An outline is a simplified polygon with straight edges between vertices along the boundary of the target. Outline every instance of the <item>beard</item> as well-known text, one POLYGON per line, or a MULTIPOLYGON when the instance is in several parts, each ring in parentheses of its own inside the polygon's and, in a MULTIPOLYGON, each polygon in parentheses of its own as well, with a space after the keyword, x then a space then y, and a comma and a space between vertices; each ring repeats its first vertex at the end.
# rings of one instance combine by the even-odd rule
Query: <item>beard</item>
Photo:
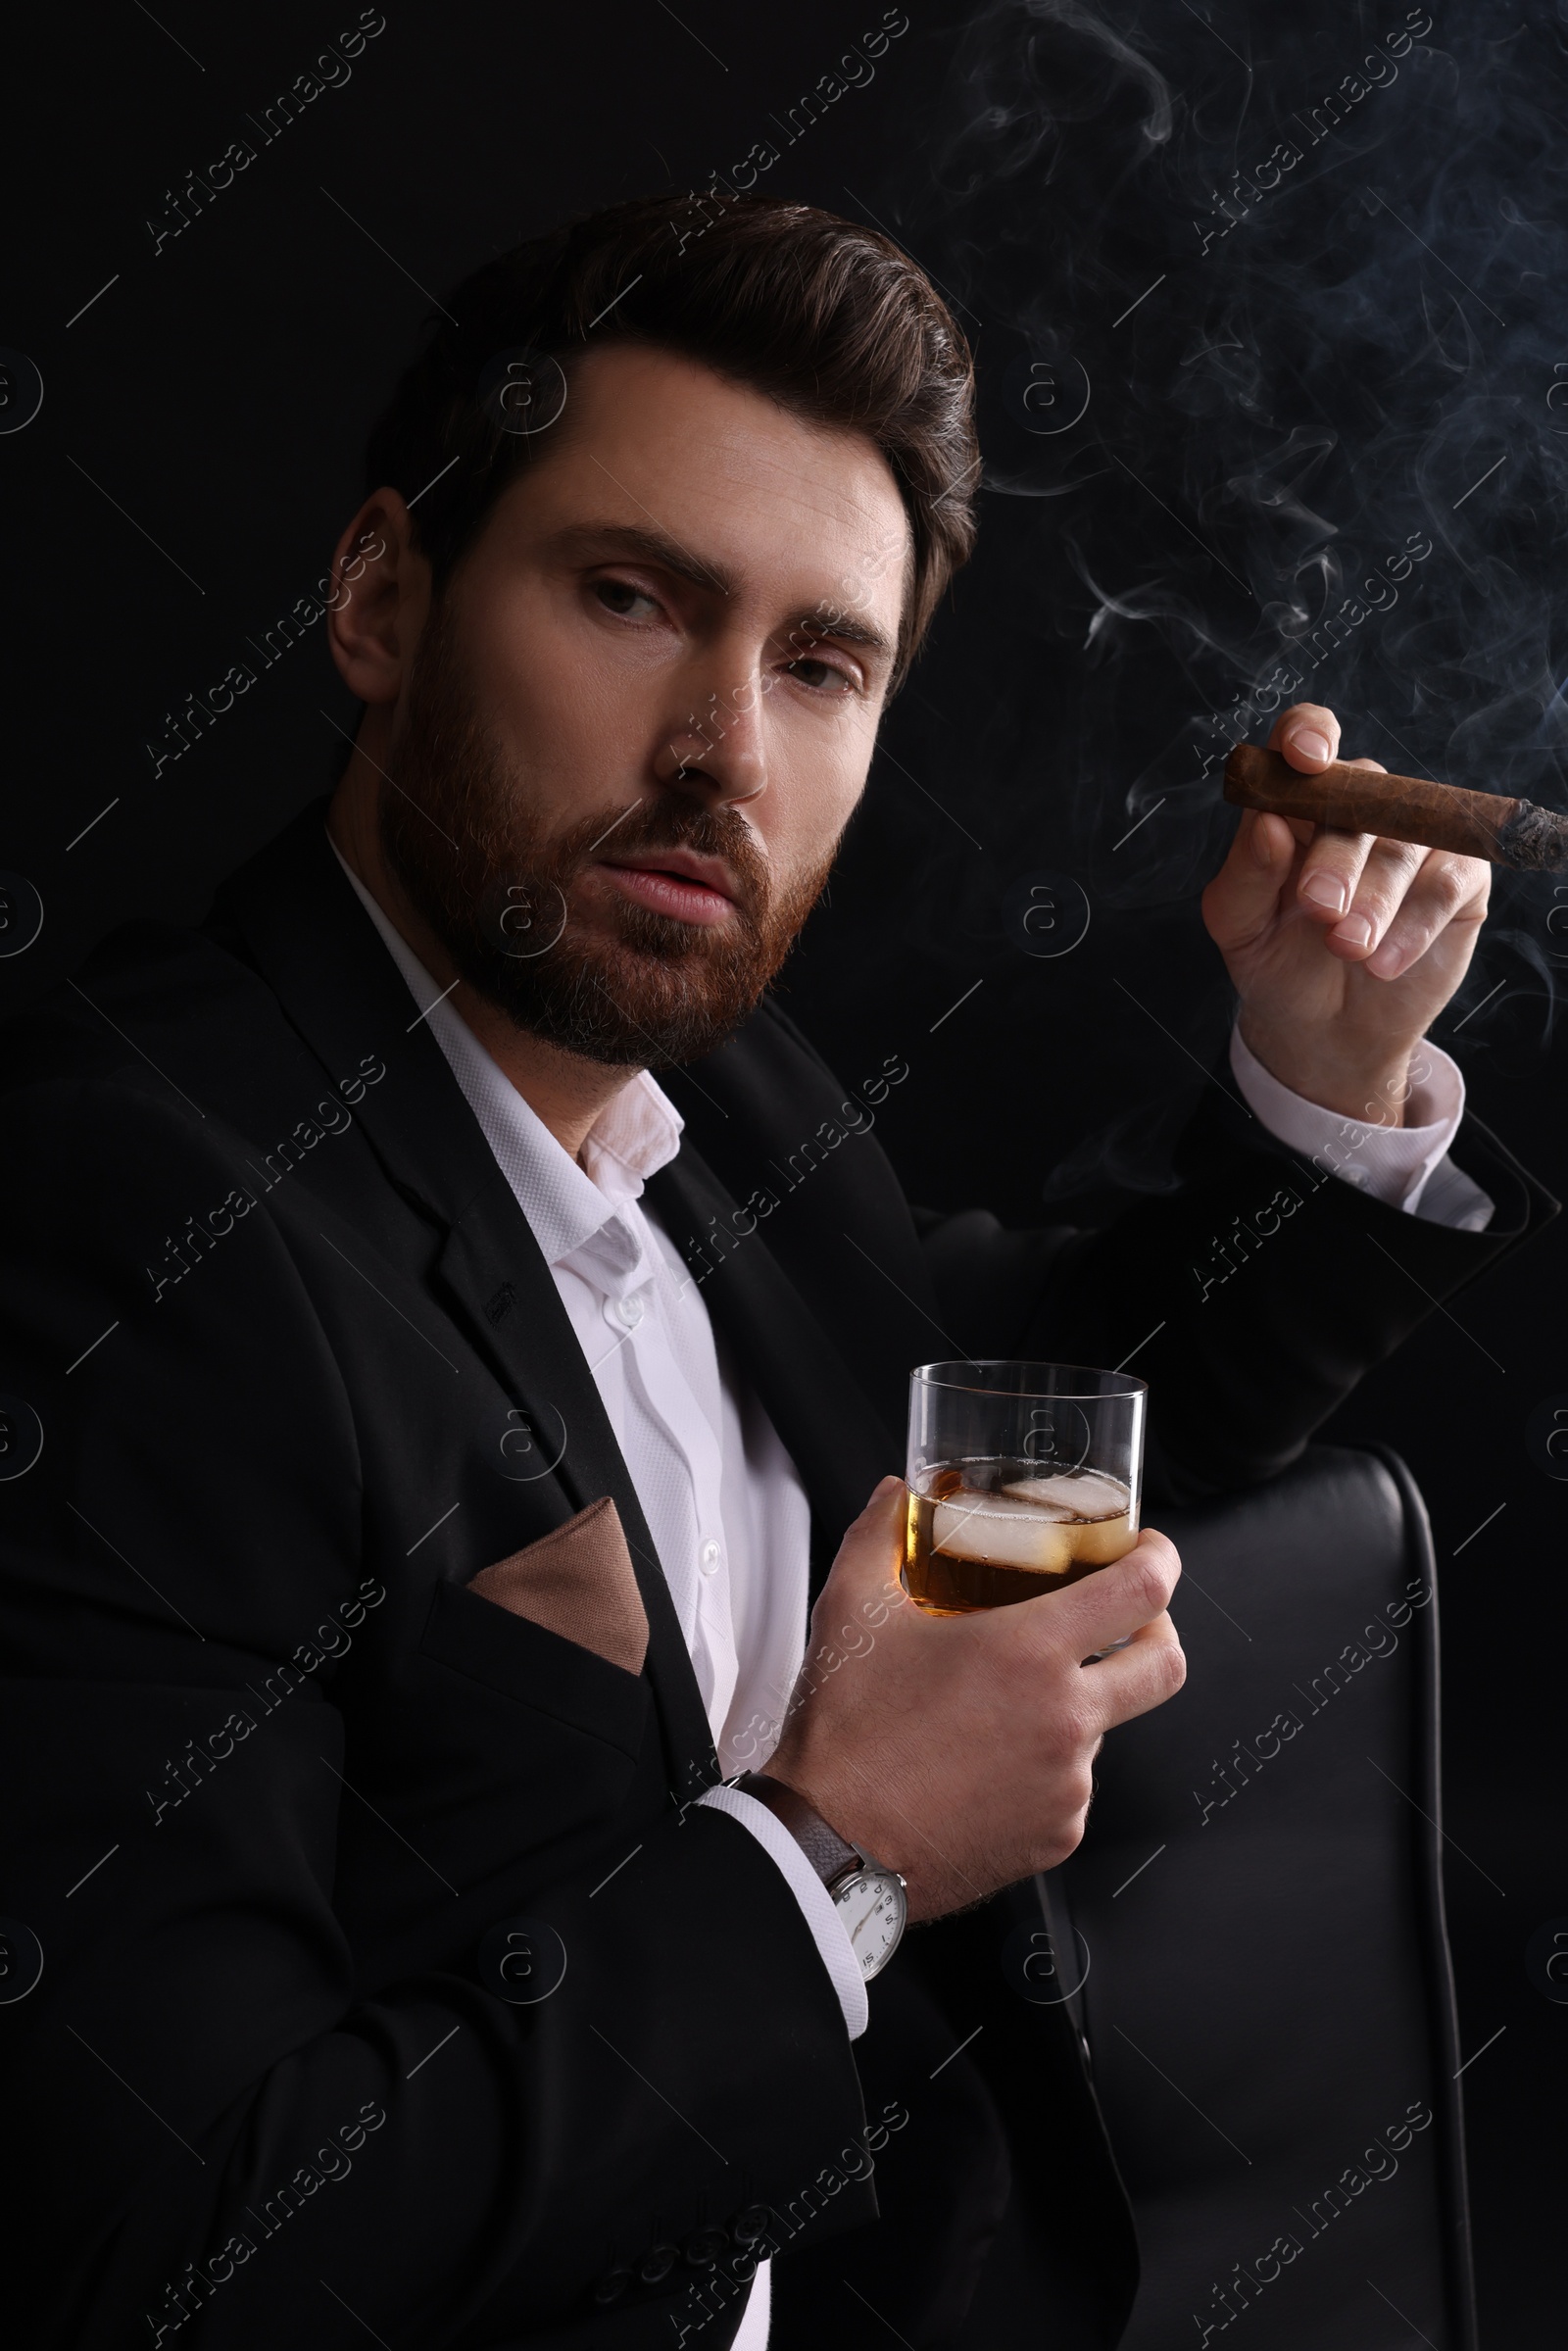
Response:
POLYGON ((518 1028, 591 1061, 617 1066, 671 1067, 712 1052, 753 1012, 825 886, 837 842, 811 872, 778 888, 746 821, 735 811, 669 790, 646 805, 608 804, 555 834, 546 834, 530 806, 526 780, 490 736, 464 672, 450 620, 438 601, 418 645, 396 759, 400 781, 383 780, 378 824, 386 862, 466 981, 518 1028), (733 912, 718 925, 700 926, 618 898, 597 901, 591 928, 574 898, 574 887, 596 849, 612 834, 617 861, 676 848, 725 859, 734 885, 733 912))

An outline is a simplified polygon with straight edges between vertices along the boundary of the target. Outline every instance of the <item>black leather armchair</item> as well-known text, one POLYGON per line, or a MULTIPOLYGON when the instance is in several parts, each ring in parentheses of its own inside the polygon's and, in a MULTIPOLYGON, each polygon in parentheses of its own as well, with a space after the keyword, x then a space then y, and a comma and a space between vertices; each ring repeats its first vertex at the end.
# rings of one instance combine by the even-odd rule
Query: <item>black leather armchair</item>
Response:
POLYGON ((1430 1531, 1419 1492, 1395 1454, 1315 1448, 1277 1482, 1199 1507, 1152 1514, 1181 1546, 1185 1572, 1174 1609, 1191 1665, 1182 1695, 1105 1741, 1086 1840, 1050 1883, 1059 1978, 1091 2044, 1095 2085, 1137 2220, 1144 2278, 1122 2351, 1233 2340, 1260 2351, 1389 2351, 1425 2341, 1437 2351, 1475 2351, 1456 2024, 1441 1891, 1437 1599, 1430 1531))
POLYGON ((964 2211, 924 2206, 921 2231, 793 2252, 776 2266, 775 2316, 779 2342, 837 2341, 850 2286, 908 2342, 960 2351, 1475 2351, 1454 2005, 1440 1885, 1437 1595, 1430 1534, 1421 1495, 1394 1454, 1316 1447, 1276 1481, 1201 1504, 1149 1513, 1181 1546, 1185 1571, 1173 1606, 1190 1664, 1182 1693, 1105 1739, 1085 1839, 1068 1864, 906 1941, 879 1984, 858 2059, 869 2098, 906 2097, 911 2120, 877 2162, 891 2210, 918 2199, 925 2152, 938 2138, 966 2145, 964 2211), (1058 2052, 1083 2043, 1089 2068, 1059 2064, 998 2172, 995 2095, 1049 2033, 1058 2052), (1131 2204, 1141 2279, 1125 2328, 1120 2322, 1134 2250, 1108 2167, 1112 2156, 1131 2204), (1023 2216, 1045 2205, 1055 2225, 1043 2232, 1023 2216), (989 2248, 967 2273, 961 2256, 979 2239, 989 2248))

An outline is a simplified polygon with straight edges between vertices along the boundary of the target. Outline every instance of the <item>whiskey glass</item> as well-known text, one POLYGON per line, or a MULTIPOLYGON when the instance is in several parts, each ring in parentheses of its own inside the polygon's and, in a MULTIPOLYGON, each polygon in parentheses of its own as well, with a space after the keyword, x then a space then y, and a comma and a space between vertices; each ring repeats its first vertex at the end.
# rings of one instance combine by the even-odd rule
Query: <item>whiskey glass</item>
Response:
POLYGON ((1147 1385, 1120 1372, 1041 1362, 961 1360, 922 1365, 911 1373, 906 1470, 908 1497, 904 1587, 930 1614, 951 1615, 1016 1603, 1065 1587, 1127 1553, 1139 1532, 1147 1385))

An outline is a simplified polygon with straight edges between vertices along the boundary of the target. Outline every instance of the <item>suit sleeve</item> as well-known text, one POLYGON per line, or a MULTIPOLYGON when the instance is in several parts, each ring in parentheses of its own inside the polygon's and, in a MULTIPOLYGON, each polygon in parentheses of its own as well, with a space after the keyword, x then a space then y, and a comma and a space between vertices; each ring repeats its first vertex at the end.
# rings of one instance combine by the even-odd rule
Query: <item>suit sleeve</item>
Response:
MULTIPOLYGON (((751 2258, 722 2226, 750 2206, 787 2207, 864 2125, 858 2083, 838 2000, 794 1895, 768 1852, 735 1821, 697 1805, 660 1815, 611 1882, 557 1884, 536 1907, 567 1959, 558 1989, 530 2006, 497 1996, 476 1968, 416 1974, 367 1994, 339 1904, 335 1861, 346 1809, 368 1801, 354 1740, 374 1689, 317 1675, 272 1707, 267 1694, 327 1595, 366 1590, 360 1459, 350 1400, 290 1242, 263 1203, 238 1212, 174 1288, 182 1230, 248 1183, 243 1147, 158 1094, 148 1081, 40 1089, 23 1105, 0 1188, 0 1628, 6 1821, 0 1852, 0 2041, 8 2088, 7 2291, 16 2342, 53 2351, 116 2351, 128 2342, 228 2347, 535 2340, 567 2345, 662 2340, 691 2231, 720 2224, 702 2259, 745 2284, 751 2258)), ((875 2213, 870 2189, 850 2185, 816 2226, 823 2234, 875 2213)))
POLYGON ((1269 1477, 1288 1465, 1348 1394, 1432 1312, 1549 1221, 1558 1205, 1477 1119, 1465 1118, 1450 1156, 1495 1203, 1487 1229, 1473 1232, 1405 1214, 1336 1178, 1329 1163, 1295 1152, 1213 1088, 1207 1091, 1179 1146, 1172 1188, 1141 1199, 1099 1229, 1007 1230, 984 1211, 941 1219, 915 1211, 943 1317, 966 1351, 1127 1367, 1151 1385, 1147 1479, 1152 1498, 1177 1502, 1269 1477))

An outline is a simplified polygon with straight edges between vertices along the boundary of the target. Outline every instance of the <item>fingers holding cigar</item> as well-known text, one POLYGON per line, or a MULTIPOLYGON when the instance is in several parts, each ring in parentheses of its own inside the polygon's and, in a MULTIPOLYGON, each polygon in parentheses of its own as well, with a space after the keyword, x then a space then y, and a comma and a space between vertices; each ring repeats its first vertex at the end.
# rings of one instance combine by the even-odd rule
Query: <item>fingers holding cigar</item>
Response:
MULTIPOLYGON (((1427 853, 1371 831, 1328 829, 1304 817, 1295 818, 1257 813, 1253 826, 1287 827, 1299 855, 1294 895, 1303 913, 1325 926, 1329 950, 1348 961, 1368 961, 1379 948, 1427 853)), ((1303 776, 1319 775, 1335 764, 1384 774, 1382 763, 1368 759, 1339 760, 1340 724, 1335 713, 1323 706, 1298 705, 1283 712, 1271 735, 1270 746, 1303 776)))
MULTIPOLYGON (((1420 915, 1412 921, 1412 909, 1434 911, 1441 902, 1447 905, 1446 920, 1476 884, 1460 889, 1452 878, 1460 868, 1475 868, 1475 860, 1446 857, 1422 846, 1372 833, 1317 828, 1302 859, 1297 881, 1297 898, 1305 915, 1326 925, 1325 946, 1342 960, 1365 963, 1376 977, 1394 977, 1415 959, 1436 930, 1420 915)), ((1342 763, 1378 773, 1387 772, 1378 761, 1360 759, 1342 763)))
MULTIPOLYGON (((1340 724, 1333 710, 1303 703, 1280 714, 1266 752, 1239 745, 1227 766, 1227 796, 1247 806, 1242 838, 1261 875, 1282 890, 1281 912, 1289 904, 1323 930, 1325 948, 1340 961, 1362 964, 1378 979, 1395 979, 1412 966, 1444 929, 1462 916, 1479 926, 1488 902, 1489 870, 1477 857, 1409 838, 1424 816, 1456 823, 1467 850, 1475 843, 1475 811, 1442 805, 1484 799, 1394 776, 1375 759, 1339 759, 1340 724), (1411 810, 1411 792, 1427 795, 1433 807, 1411 810), (1362 778, 1389 778, 1376 787, 1362 778)), ((1487 817, 1506 805, 1493 800, 1484 807, 1487 817)))
POLYGON ((1415 872, 1382 932, 1367 953, 1364 965, 1374 978, 1396 980, 1414 965, 1441 935, 1450 932, 1459 938, 1480 928, 1488 909, 1492 869, 1489 863, 1473 857, 1418 848, 1404 852, 1416 860, 1415 872))
POLYGON ((1357 1119, 1381 1104, 1403 1104, 1412 1052, 1466 976, 1486 910, 1492 860, 1528 870, 1568 870, 1568 819, 1520 801, 1387 772, 1376 759, 1341 759, 1339 721, 1322 706, 1299 704, 1280 714, 1268 748, 1240 742, 1224 762, 1224 798, 1245 812, 1224 862, 1202 893, 1202 915, 1237 990, 1240 1039, 1270 1075, 1307 1102, 1357 1119))
POLYGON ((1269 738, 1269 749, 1280 752, 1293 766, 1305 774, 1319 773, 1338 759, 1342 729, 1336 713, 1324 706, 1302 704, 1292 706, 1282 712, 1269 738))

